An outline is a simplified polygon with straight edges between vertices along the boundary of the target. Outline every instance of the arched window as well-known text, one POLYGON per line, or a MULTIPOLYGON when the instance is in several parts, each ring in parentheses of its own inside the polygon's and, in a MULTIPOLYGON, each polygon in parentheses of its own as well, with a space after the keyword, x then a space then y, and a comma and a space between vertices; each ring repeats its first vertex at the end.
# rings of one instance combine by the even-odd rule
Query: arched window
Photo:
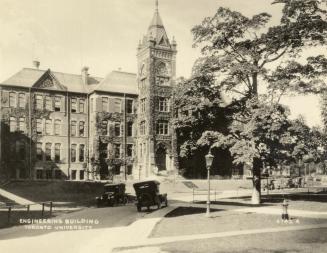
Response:
POLYGON ((71 124, 71 136, 76 136, 76 121, 72 121, 71 124))
POLYGON ((9 95, 9 106, 12 107, 16 107, 16 93, 12 92, 10 92, 9 95))
POLYGON ((10 124, 9 122, 10 128, 10 132, 15 132, 17 129, 17 119, 13 117, 10 117, 10 124))
POLYGON ((56 143, 55 146, 55 161, 56 163, 60 162, 61 158, 61 145, 60 143, 56 143))
POLYGON ((54 128, 55 126, 54 134, 56 135, 60 135, 61 133, 61 120, 60 119, 56 119, 55 121, 55 125, 54 128))
POLYGON ((50 143, 46 143, 45 150, 45 157, 46 161, 51 161, 51 150, 52 144, 50 143))
POLYGON ((26 127, 25 118, 19 118, 19 132, 24 133, 26 131, 26 127))
POLYGON ((52 121, 51 119, 47 119, 45 123, 45 134, 47 135, 51 135, 52 133, 52 121))
POLYGON ((79 123, 79 136, 82 137, 84 136, 85 130, 85 122, 81 121, 79 123))

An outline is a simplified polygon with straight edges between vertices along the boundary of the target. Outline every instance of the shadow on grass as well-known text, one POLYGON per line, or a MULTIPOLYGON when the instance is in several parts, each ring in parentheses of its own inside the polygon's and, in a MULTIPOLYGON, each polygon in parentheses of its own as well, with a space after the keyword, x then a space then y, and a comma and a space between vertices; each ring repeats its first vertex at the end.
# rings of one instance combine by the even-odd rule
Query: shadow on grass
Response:
MULTIPOLYGON (((304 192, 288 193, 290 192, 284 193, 275 193, 268 195, 262 195, 261 198, 262 204, 259 205, 261 206, 268 206, 270 205, 282 203, 284 199, 290 200, 293 201, 302 201, 319 202, 323 203, 327 202, 327 195, 325 191, 320 191, 316 192, 304 192)), ((238 199, 244 201, 250 201, 251 197, 245 196, 243 197, 232 197, 228 199, 238 199)), ((247 204, 243 204, 239 202, 235 202, 235 205, 253 206, 254 205, 247 204)), ((232 202, 226 202, 227 206, 228 204, 229 203, 234 203, 232 202)))
MULTIPOLYGON (((202 214, 206 212, 206 208, 194 207, 178 207, 164 216, 166 218, 171 218, 183 216, 190 215, 198 214, 202 214)), ((223 209, 216 209, 210 208, 211 212, 214 212, 223 211, 223 209)))
MULTIPOLYGON (((251 198, 246 197, 242 198, 242 201, 238 202, 239 201, 211 201, 212 204, 219 205, 238 207, 254 207, 271 206, 271 204, 267 203, 263 203, 259 205, 255 205, 250 203, 250 202, 251 198), (249 203, 248 203, 244 201, 248 201, 249 203)), ((204 201, 198 201, 197 204, 206 204, 206 202, 204 201)), ((241 198, 237 198, 240 199, 241 199, 241 198)))

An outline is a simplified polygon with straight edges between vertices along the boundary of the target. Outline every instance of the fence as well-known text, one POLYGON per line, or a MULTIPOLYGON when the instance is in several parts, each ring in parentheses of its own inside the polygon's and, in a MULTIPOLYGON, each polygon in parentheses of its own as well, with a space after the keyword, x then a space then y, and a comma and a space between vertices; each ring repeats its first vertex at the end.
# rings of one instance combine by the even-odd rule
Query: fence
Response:
MULTIPOLYGON (((205 190, 193 188, 192 187, 193 203, 195 203, 195 201, 204 201, 204 199, 199 200, 195 200, 195 196, 207 196, 208 194, 208 190, 205 190)), ((218 192, 215 190, 210 190, 210 199, 211 201, 211 196, 214 195, 214 201, 217 201, 217 196, 218 192)))
POLYGON ((47 211, 48 211, 49 216, 51 217, 53 212, 53 202, 52 201, 48 202, 44 202, 32 204, 22 205, 14 205, 4 206, 0 206, 0 210, 3 209, 7 209, 7 224, 11 224, 12 219, 12 215, 15 209, 16 210, 22 211, 22 209, 26 209, 25 213, 28 215, 31 213, 31 206, 35 206, 40 205, 41 207, 41 209, 36 211, 41 211, 41 218, 44 218, 46 214, 47 211), (45 208, 48 207, 48 210, 45 208))

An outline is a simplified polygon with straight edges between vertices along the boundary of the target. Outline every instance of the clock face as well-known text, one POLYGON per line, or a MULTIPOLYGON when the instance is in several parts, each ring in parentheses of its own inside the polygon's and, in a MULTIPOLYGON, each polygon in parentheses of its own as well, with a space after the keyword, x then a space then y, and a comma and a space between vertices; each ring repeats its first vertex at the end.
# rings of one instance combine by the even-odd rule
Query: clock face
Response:
POLYGON ((164 63, 165 62, 162 62, 158 63, 158 64, 156 68, 156 75, 159 76, 169 76, 169 68, 168 64, 164 63))

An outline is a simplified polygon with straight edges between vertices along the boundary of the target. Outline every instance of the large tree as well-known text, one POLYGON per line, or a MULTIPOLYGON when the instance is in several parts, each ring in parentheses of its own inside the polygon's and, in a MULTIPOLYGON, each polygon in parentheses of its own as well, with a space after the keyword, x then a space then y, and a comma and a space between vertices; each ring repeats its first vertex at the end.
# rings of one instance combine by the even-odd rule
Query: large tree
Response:
MULTIPOLYGON (((284 121, 269 119, 269 113, 273 115, 280 114, 284 110, 277 104, 283 94, 296 93, 321 92, 324 88, 325 83, 322 77, 326 72, 326 65, 327 59, 322 55, 311 56, 304 59, 304 51, 314 47, 320 47, 326 51, 327 40, 326 0, 282 0, 271 3, 283 5, 280 21, 278 25, 270 25, 271 15, 267 13, 260 13, 251 17, 247 17, 238 12, 223 7, 219 8, 214 16, 205 18, 201 24, 196 26, 192 30, 194 37, 194 46, 201 47, 202 57, 196 62, 193 72, 193 76, 204 76, 211 79, 209 87, 223 93, 231 94, 233 98, 241 101, 238 105, 237 113, 232 116, 233 122, 229 128, 230 134, 215 132, 219 137, 222 133, 229 141, 229 148, 233 156, 235 163, 244 162, 251 163, 255 174, 260 178, 260 168, 267 149, 272 152, 272 147, 279 147, 282 143, 275 140, 274 135, 286 128, 280 126, 284 121), (278 128, 271 131, 271 137, 263 133, 273 127, 276 122, 278 128), (266 96, 260 97, 258 92, 261 88, 266 91, 266 96), (265 118, 263 125, 261 116, 265 118)), ((252 200, 256 204, 260 203, 260 181, 254 176, 254 192, 252 200)), ((221 140, 214 145, 221 145, 221 140)), ((277 155, 282 155, 279 151, 277 155)))

